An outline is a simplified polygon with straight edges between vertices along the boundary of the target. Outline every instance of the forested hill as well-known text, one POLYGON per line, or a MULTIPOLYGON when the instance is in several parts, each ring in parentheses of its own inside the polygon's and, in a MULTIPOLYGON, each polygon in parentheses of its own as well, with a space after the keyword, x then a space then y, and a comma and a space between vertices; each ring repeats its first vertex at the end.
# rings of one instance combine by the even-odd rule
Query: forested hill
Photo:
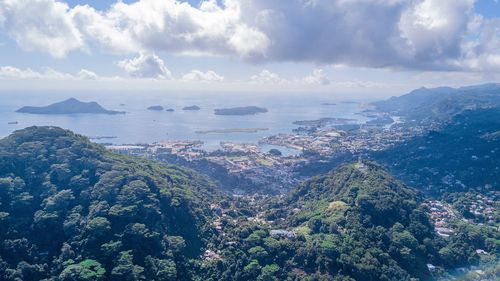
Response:
POLYGON ((14 133, 0 142, 0 280, 41 280, 45 278, 58 280, 190 280, 192 272, 191 259, 200 256, 206 237, 212 236, 210 204, 218 194, 212 187, 211 183, 191 172, 173 166, 168 167, 144 160, 112 154, 100 146, 90 143, 86 138, 56 127, 31 127, 14 133))
POLYGON ((321 258, 329 260, 330 274, 334 275, 343 273, 356 280, 410 280, 410 278, 428 279, 430 275, 426 263, 441 264, 438 254, 439 241, 427 216, 427 210, 420 205, 421 199, 416 191, 398 181, 376 163, 365 162, 342 166, 326 175, 308 181, 285 199, 284 204, 287 208, 288 225, 300 230, 308 229, 308 242, 315 246, 323 256, 327 249, 335 254, 321 258))
POLYGON ((389 166, 391 171, 406 182, 429 193, 440 194, 446 192, 467 191, 476 190, 481 192, 486 191, 498 190, 500 182, 500 108, 477 110, 468 110, 456 116, 445 127, 438 131, 433 131, 424 136, 418 137, 382 152, 372 155, 376 160, 389 166))
MULTIPOLYGON (((363 215, 369 216, 369 221, 374 225, 381 225, 387 227, 391 226, 397 222, 407 224, 411 213, 418 205, 419 198, 415 190, 406 186, 397 180, 381 167, 377 164, 372 162, 363 162, 349 165, 345 165, 338 168, 326 175, 315 178, 306 182, 290 194, 284 202, 288 209, 309 207, 314 209, 321 205, 328 204, 330 208, 335 205, 334 201, 346 207, 350 206, 356 209, 363 215)), ((298 219, 297 223, 306 218, 302 216, 304 214, 303 209, 296 218, 298 219)))
POLYGON ((438 254, 442 241, 434 235, 434 230, 428 218, 426 209, 421 207, 417 192, 397 181, 379 166, 373 163, 345 165, 328 174, 308 181, 287 196, 269 204, 266 211, 266 219, 272 223, 268 226, 245 228, 237 235, 241 238, 236 250, 229 248, 222 254, 228 258, 217 268, 225 268, 226 272, 220 276, 216 276, 211 280, 275 280, 266 278, 271 274, 279 280, 340 280, 344 281, 363 280, 427 280, 431 277, 426 265, 430 263, 438 265, 442 262, 438 254), (225 276, 239 276, 240 279, 225 278, 225 276))

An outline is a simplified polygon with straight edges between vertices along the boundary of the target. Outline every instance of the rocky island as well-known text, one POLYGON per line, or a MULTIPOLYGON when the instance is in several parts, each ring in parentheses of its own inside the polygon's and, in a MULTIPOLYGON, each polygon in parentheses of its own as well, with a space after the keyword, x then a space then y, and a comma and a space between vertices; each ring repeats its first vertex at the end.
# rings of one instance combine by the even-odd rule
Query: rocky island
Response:
POLYGON ((121 114, 126 114, 122 111, 118 111, 108 110, 104 108, 96 102, 82 102, 74 98, 71 98, 64 101, 56 103, 46 106, 37 107, 33 106, 27 106, 23 107, 15 112, 21 113, 36 114, 51 114, 55 115, 62 114, 106 114, 110 115, 121 114))
POLYGON ((188 111, 197 111, 201 109, 199 106, 195 105, 191 106, 188 106, 183 108, 183 110, 188 111))
POLYGON ((155 111, 162 111, 164 110, 163 106, 158 106, 158 105, 156 106, 151 106, 147 108, 148 110, 155 111))
POLYGON ((238 107, 222 109, 215 109, 215 115, 254 115, 260 113, 265 113, 269 111, 265 108, 263 108, 255 106, 248 106, 244 107, 238 107))

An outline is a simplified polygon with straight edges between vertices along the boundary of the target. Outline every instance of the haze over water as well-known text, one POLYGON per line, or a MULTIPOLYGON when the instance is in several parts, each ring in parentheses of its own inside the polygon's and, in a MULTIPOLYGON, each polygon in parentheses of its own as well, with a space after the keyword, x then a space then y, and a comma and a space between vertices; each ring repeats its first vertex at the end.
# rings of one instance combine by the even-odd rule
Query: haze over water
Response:
POLYGON ((98 142, 109 142, 117 144, 149 143, 166 140, 202 140, 205 144, 204 148, 210 150, 219 148, 220 141, 245 142, 256 142, 263 137, 280 133, 290 133, 296 126, 293 122, 299 120, 308 120, 331 117, 356 119, 363 123, 366 118, 356 114, 364 109, 363 104, 370 101, 365 100, 354 103, 346 103, 349 99, 323 93, 278 93, 274 94, 252 93, 199 93, 189 92, 181 93, 101 92, 91 93, 87 92, 53 93, 49 95, 38 93, 6 93, 0 104, 0 137, 6 136, 15 130, 35 125, 50 125, 72 130, 80 134, 93 137, 112 136, 117 138, 94 140, 98 142), (94 100, 107 109, 126 111, 125 115, 80 114, 76 115, 37 115, 17 113, 15 111, 24 105, 43 106, 70 98, 74 97, 86 102, 94 100), (214 114, 214 109, 251 105, 268 108, 268 113, 246 116, 219 116, 214 114), (225 133, 197 134, 196 131, 236 128, 267 128, 270 130, 254 133, 225 133), (173 108, 174 112, 146 110, 148 106, 161 105, 166 109, 173 108), (202 110, 196 111, 183 111, 184 106, 198 105, 202 110), (334 103, 337 105, 321 105, 324 103, 334 103), (16 124, 7 124, 10 122, 19 122, 16 124))

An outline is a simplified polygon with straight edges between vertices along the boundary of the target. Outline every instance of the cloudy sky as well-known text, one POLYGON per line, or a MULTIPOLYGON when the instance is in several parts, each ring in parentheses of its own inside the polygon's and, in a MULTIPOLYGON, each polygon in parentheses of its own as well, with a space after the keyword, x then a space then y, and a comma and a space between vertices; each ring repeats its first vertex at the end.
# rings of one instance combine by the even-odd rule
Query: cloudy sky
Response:
POLYGON ((0 0, 0 89, 68 89, 105 88, 252 90, 274 91, 293 90, 394 93, 422 86, 449 85, 453 86, 500 81, 500 0, 211 0, 138 0, 0 0))

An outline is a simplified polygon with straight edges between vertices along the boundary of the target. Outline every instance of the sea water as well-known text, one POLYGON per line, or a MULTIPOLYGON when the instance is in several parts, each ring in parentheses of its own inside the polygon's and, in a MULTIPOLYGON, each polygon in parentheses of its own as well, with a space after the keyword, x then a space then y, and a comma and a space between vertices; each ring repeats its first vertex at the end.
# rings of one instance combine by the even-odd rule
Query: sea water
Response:
POLYGON ((366 118, 358 114, 369 101, 353 101, 334 94, 318 93, 294 93, 200 92, 111 92, 6 92, 0 93, 0 137, 4 137, 16 130, 35 125, 39 126, 46 125, 61 127, 89 137, 113 137, 109 138, 95 139, 93 141, 120 144, 150 143, 168 140, 200 140, 204 142, 204 148, 208 150, 218 149, 221 141, 256 143, 264 137, 281 133, 291 133, 297 126, 292 123, 298 120, 312 120, 326 117, 347 118, 365 122, 366 118), (122 115, 86 114, 64 115, 37 115, 14 112, 22 106, 43 106, 64 100, 73 97, 85 102, 95 101, 107 109, 127 112, 122 115), (214 114, 214 109, 235 107, 256 106, 267 108, 269 112, 254 115, 234 116, 222 116, 214 114), (244 132, 234 133, 218 133, 200 134, 195 132, 236 128, 267 128, 268 130, 251 133, 244 132), (161 105, 166 109, 173 108, 174 112, 146 110, 148 106, 161 105), (185 111, 181 108, 193 105, 201 107, 200 111, 185 111))

